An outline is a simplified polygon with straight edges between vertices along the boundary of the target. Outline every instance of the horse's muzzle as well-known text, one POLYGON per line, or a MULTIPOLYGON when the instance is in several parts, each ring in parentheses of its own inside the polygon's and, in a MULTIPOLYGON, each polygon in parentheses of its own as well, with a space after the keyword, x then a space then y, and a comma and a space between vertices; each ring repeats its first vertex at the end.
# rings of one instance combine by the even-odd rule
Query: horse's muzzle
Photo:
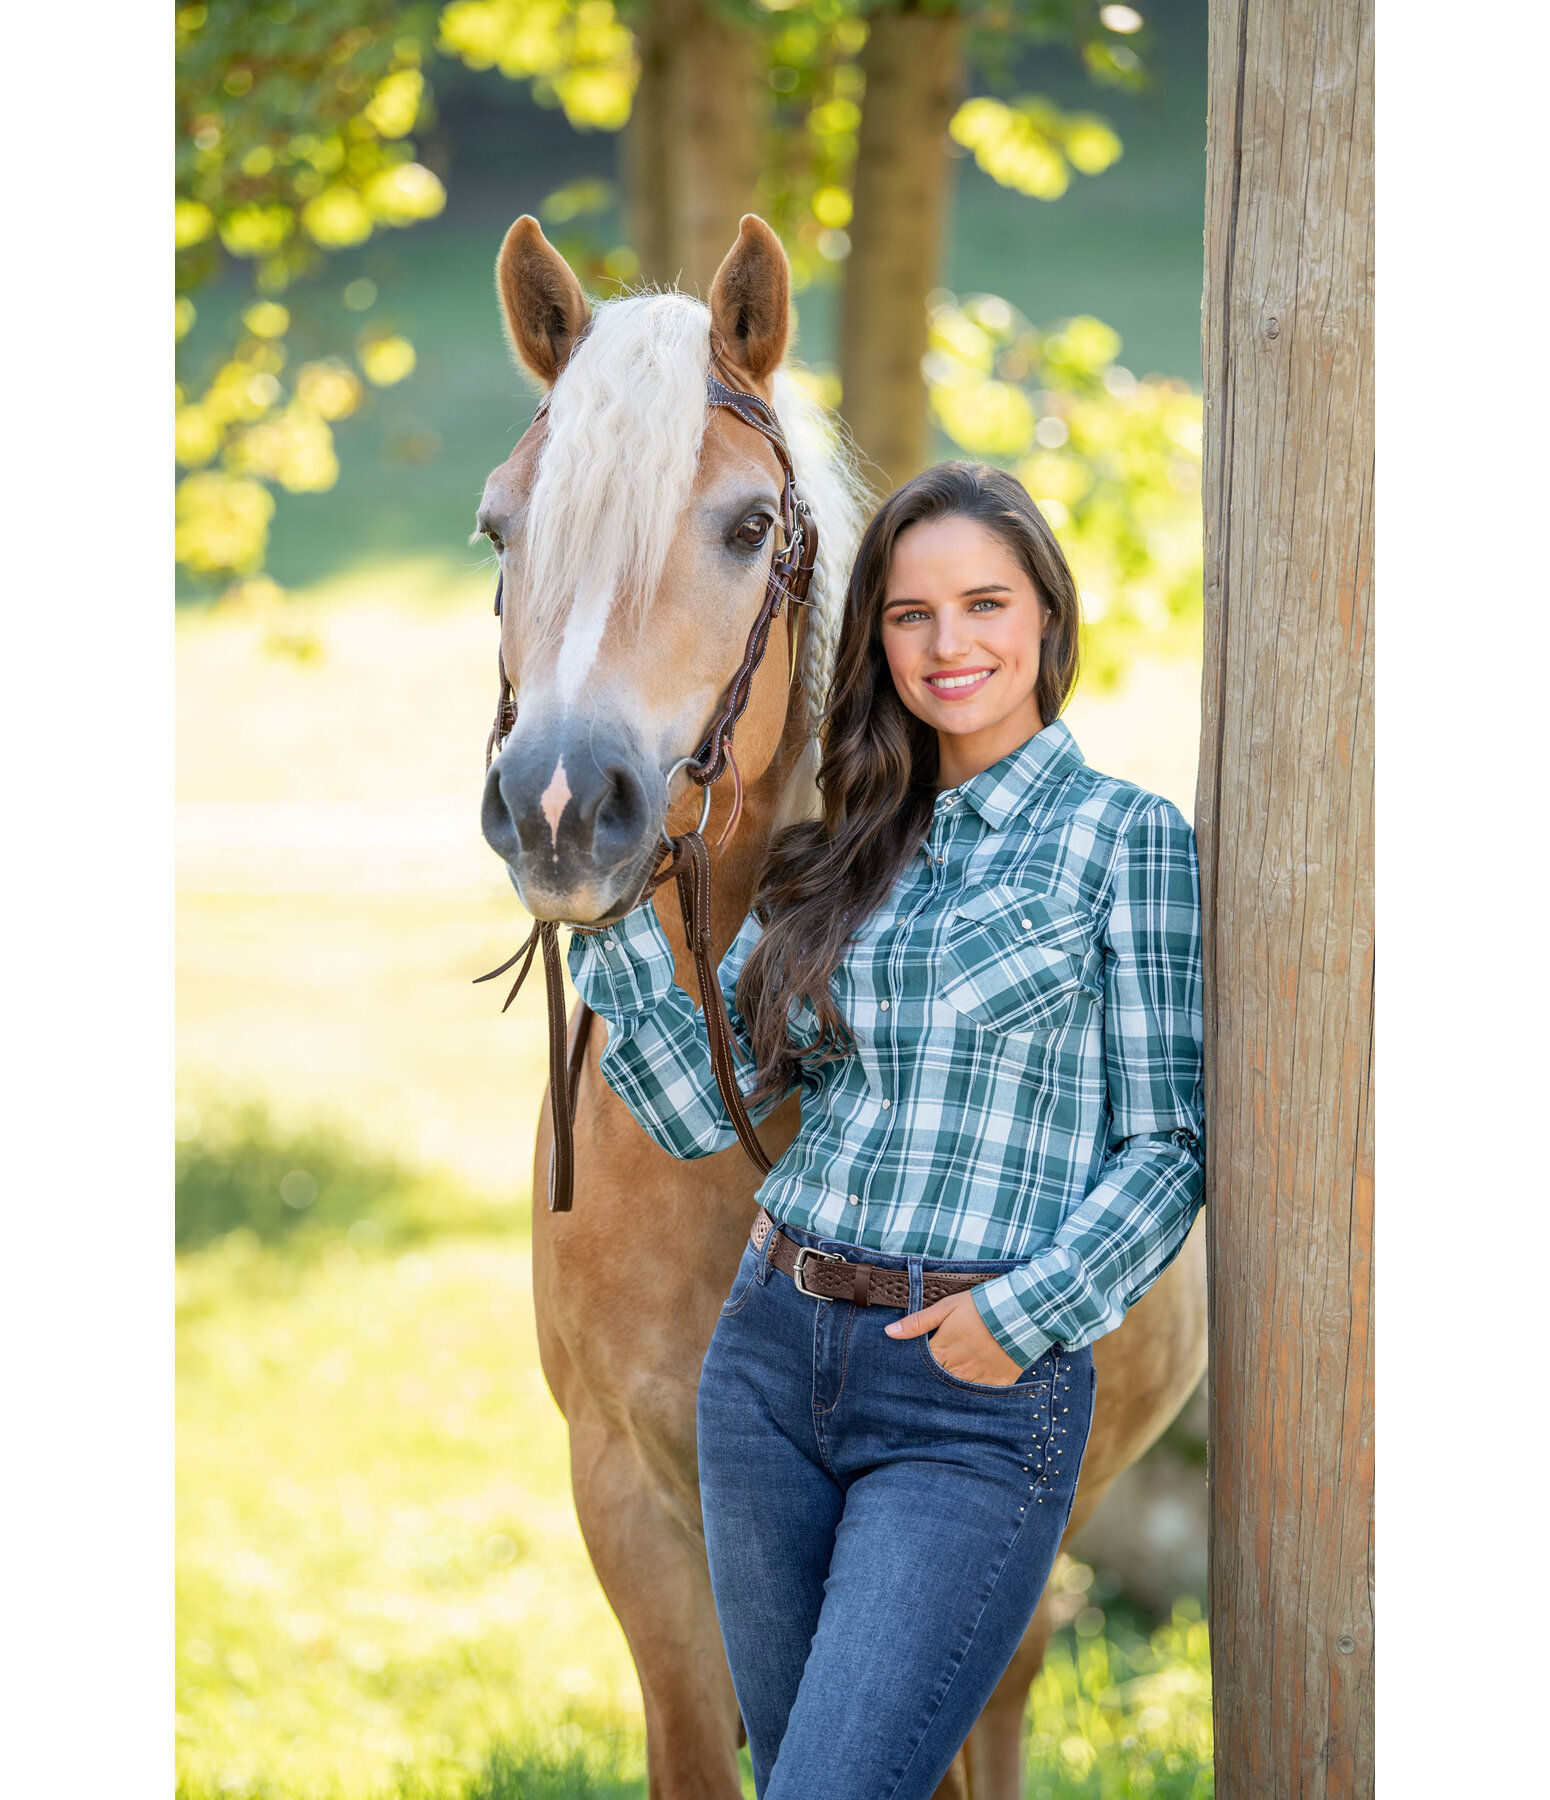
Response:
POLYGON ((639 889, 648 864, 657 861, 661 849, 658 829, 666 798, 661 772, 648 762, 637 742, 596 717, 568 720, 559 727, 524 734, 520 722, 487 773, 480 818, 485 839, 506 863, 523 904, 533 916, 587 923, 601 920, 639 889))

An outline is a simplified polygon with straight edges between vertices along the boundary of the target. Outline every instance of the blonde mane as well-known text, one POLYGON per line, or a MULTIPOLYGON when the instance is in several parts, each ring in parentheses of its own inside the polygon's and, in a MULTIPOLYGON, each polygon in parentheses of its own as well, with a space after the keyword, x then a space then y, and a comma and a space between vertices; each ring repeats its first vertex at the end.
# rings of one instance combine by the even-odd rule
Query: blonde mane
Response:
MULTIPOLYGON (((588 662, 621 596, 630 596, 633 626, 641 627, 696 478, 706 419, 706 380, 710 359, 710 313, 704 302, 670 292, 636 294, 598 306, 590 328, 551 390, 545 443, 529 505, 524 577, 524 618, 539 637, 560 633, 588 662)), ((867 495, 835 421, 793 373, 783 368, 774 377, 774 405, 788 441, 799 488, 819 526, 819 553, 800 673, 813 737, 816 733, 832 678, 849 571, 862 527, 867 495)))

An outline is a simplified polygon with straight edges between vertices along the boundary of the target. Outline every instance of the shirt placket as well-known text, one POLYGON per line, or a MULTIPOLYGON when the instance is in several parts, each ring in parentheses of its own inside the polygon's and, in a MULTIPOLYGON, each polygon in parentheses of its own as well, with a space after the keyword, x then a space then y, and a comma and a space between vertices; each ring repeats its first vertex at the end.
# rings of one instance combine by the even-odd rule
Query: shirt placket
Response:
MULTIPOLYGON (((873 1122, 878 1140, 887 1140, 896 1117, 900 1085, 898 1047, 903 1026, 898 1009, 912 998, 924 1002, 925 977, 918 976, 922 992, 912 995, 909 989, 914 972, 909 955, 910 931, 918 920, 935 916, 950 885, 954 859, 954 826, 962 798, 956 792, 939 796, 921 853, 928 869, 924 889, 916 887, 918 876, 907 884, 912 891, 901 897, 900 909, 878 941, 875 952, 877 1007, 888 1023, 877 1035, 876 1056, 881 1092, 874 1097, 879 1117, 873 1122)), ((864 1209, 879 1156, 863 1179, 853 1174, 853 1188, 846 1196, 849 1207, 864 1209)))

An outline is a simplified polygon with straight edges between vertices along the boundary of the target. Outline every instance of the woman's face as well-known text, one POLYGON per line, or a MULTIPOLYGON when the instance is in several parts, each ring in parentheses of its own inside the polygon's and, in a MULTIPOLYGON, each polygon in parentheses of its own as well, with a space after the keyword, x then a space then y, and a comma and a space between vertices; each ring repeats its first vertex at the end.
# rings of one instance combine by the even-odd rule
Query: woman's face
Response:
POLYGON ((999 536, 971 518, 950 516, 906 528, 896 540, 881 613, 881 639, 898 693, 907 709, 942 734, 1007 736, 1010 748, 1043 728, 1034 696, 1047 610, 1021 562, 999 536))

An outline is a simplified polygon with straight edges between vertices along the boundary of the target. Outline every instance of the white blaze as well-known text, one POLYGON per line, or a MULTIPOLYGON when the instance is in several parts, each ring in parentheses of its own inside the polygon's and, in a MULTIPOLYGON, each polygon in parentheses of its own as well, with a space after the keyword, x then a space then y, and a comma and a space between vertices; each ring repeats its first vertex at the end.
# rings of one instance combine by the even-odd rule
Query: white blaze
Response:
POLYGON ((612 608, 612 595, 605 589, 595 589, 588 593, 578 593, 566 622, 556 666, 556 683, 560 702, 567 707, 573 706, 584 682, 595 661, 612 608))
POLYGON ((571 792, 563 765, 563 755, 558 760, 552 776, 541 797, 541 807, 550 827, 552 845, 557 846, 558 828, 566 806, 571 798, 571 792))

